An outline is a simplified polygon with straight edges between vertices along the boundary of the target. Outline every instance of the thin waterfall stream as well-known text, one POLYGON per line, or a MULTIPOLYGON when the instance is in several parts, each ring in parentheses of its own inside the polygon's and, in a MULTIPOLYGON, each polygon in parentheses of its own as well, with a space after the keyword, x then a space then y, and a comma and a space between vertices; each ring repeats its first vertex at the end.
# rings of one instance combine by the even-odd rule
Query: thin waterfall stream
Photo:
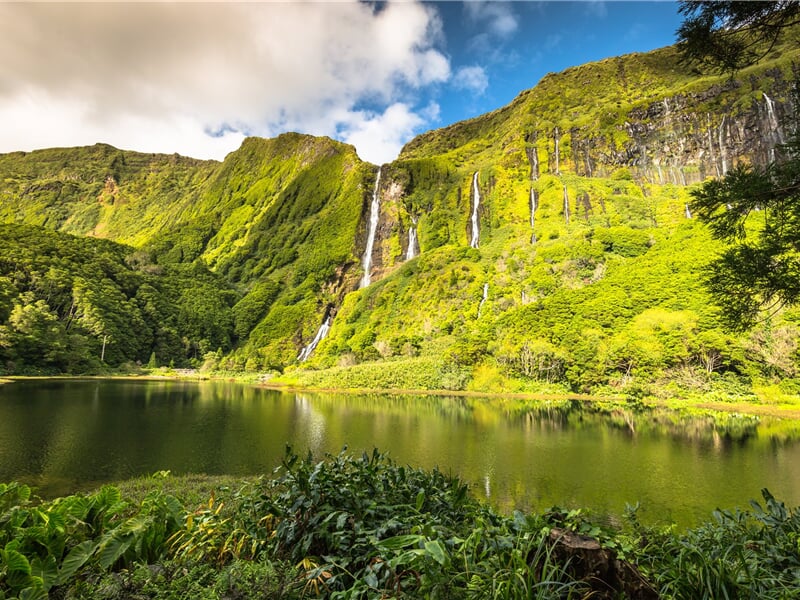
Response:
POLYGON ((367 287, 371 282, 371 270, 372 256, 380 213, 380 187, 381 171, 382 167, 379 167, 373 192, 372 200, 370 206, 370 215, 369 228, 366 247, 363 257, 363 267, 364 273, 361 282, 360 288, 367 287))
POLYGON ((484 283, 483 290, 482 298, 479 304, 477 315, 478 318, 480 318, 483 307, 488 298, 489 283, 484 283))
POLYGON ((316 348, 319 343, 326 337, 330 329, 331 321, 331 317, 327 316, 317 331, 316 335, 310 343, 303 348, 298 356, 298 362, 305 362, 310 356, 316 348))
POLYGON ((409 229, 408 245, 405 257, 407 261, 412 259, 417 256, 417 229, 416 227, 418 218, 411 216, 412 225, 409 229))
POLYGON ((479 221, 478 214, 481 197, 478 182, 478 172, 476 171, 473 176, 473 208, 471 218, 472 232, 470 244, 471 248, 478 248, 479 244, 479 221))

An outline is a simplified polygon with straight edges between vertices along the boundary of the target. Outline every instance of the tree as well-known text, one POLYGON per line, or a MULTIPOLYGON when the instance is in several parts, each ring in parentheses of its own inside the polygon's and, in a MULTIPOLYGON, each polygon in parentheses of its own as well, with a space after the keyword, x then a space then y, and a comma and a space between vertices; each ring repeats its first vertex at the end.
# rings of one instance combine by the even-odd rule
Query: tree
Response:
POLYGON ((800 4, 796 0, 764 1, 751 1, 681 0, 679 13, 686 17, 677 32, 678 46, 685 60, 715 71, 731 73, 757 62, 773 49, 786 29, 800 22, 800 4))
POLYGON ((27 294, 14 304, 7 326, 0 326, 0 348, 4 348, 13 360, 18 360, 26 367, 44 367, 50 369, 63 370, 69 359, 69 347, 68 338, 62 324, 42 299, 34 301, 31 294, 27 294))
MULTIPOLYGON (((722 308, 727 323, 734 329, 748 329, 766 313, 800 302, 800 141, 797 134, 797 127, 793 127, 792 139, 783 149, 781 161, 765 166, 738 166, 721 179, 709 181, 692 193, 691 209, 711 230, 715 237, 731 245, 708 266, 706 281, 707 286, 722 308)), ((731 72, 758 61, 774 47, 786 29, 800 22, 800 3, 793 1, 768 2, 706 1, 692 2, 683 0, 679 11, 687 17, 678 32, 679 46, 686 60, 724 71, 731 72)))
POLYGON ((770 312, 800 302, 800 161, 796 159, 766 167, 739 167, 730 172, 723 180, 711 180, 692 193, 692 209, 711 229, 714 236, 731 244, 708 268, 706 282, 713 296, 719 300, 726 320, 735 329, 749 328, 766 312, 770 312))

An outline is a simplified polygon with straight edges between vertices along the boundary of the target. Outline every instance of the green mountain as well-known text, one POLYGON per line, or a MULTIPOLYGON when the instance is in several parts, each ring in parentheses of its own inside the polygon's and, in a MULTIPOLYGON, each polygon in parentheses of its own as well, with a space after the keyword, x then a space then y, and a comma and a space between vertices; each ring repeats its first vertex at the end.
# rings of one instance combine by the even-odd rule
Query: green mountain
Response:
MULTIPOLYGON (((248 139, 222 162, 126 152, 103 146, 0 155, 0 221, 18 246, 3 252, 4 325, 0 325, 0 345, 8 372, 43 368, 33 354, 20 355, 10 314, 40 300, 58 323, 70 323, 69 298, 80 294, 76 279, 94 284, 93 277, 74 273, 55 306, 39 281, 57 256, 37 261, 22 257, 25 236, 71 246, 79 234, 88 250, 108 237, 132 284, 120 294, 134 303, 143 283, 182 299, 184 319, 164 313, 164 328, 183 342, 183 353, 158 346, 159 316, 153 316, 146 336, 127 347, 116 333, 118 360, 192 363, 234 370, 281 370, 285 379, 318 385, 495 390, 546 390, 745 394, 778 381, 789 392, 797 369, 798 314, 788 311, 737 337, 724 330, 702 285, 702 269, 719 249, 687 205, 692 186, 741 164, 763 164, 779 158, 793 112, 791 98, 800 50, 789 43, 777 46, 767 59, 732 78, 700 76, 680 65, 675 48, 614 58, 548 75, 502 110, 415 137, 395 161, 379 168, 360 161, 352 147, 327 139, 288 133, 272 140, 248 139), (202 297, 214 300, 192 327, 188 317, 197 301, 181 283, 190 271, 209 286, 202 297)), ((107 334, 95 327, 95 341, 107 334)))

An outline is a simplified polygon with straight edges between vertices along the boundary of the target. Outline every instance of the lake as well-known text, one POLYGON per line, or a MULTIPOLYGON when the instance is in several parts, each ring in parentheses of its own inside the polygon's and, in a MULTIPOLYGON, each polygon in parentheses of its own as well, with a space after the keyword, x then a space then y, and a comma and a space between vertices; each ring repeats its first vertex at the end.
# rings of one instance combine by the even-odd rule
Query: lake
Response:
POLYGON ((477 398, 425 396, 287 393, 237 383, 116 380, 33 380, 0 385, 0 481, 18 480, 37 486, 42 497, 60 495, 162 470, 247 476, 268 473, 281 462, 287 443, 300 453, 337 453, 346 445, 354 453, 380 448, 401 464, 439 468, 459 475, 470 483, 474 493, 503 510, 585 507, 604 514, 621 515, 627 503, 641 503, 640 517, 649 522, 671 520, 688 526, 708 517, 714 508, 743 507, 765 487, 792 507, 800 503, 800 438, 797 424, 724 414, 717 418, 685 418, 665 410, 650 412, 635 408, 601 410, 576 401, 559 400, 541 403, 477 398))

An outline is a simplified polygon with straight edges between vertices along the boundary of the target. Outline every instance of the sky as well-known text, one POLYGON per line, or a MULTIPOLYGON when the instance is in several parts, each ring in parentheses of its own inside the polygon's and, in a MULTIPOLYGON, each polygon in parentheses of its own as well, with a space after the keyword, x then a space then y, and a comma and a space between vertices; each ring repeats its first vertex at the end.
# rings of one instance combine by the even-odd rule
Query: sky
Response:
POLYGON ((449 2, 360 2, 349 0, 306 2, 4 2, 0 2, 0 152, 89 145, 102 142, 127 150, 168 153, 221 160, 248 136, 272 137, 287 131, 329 136, 355 146, 361 159, 377 164, 390 162, 414 135, 500 108, 551 72, 613 56, 673 45, 680 20, 676 3, 664 1, 504 2, 487 1, 449 2))

